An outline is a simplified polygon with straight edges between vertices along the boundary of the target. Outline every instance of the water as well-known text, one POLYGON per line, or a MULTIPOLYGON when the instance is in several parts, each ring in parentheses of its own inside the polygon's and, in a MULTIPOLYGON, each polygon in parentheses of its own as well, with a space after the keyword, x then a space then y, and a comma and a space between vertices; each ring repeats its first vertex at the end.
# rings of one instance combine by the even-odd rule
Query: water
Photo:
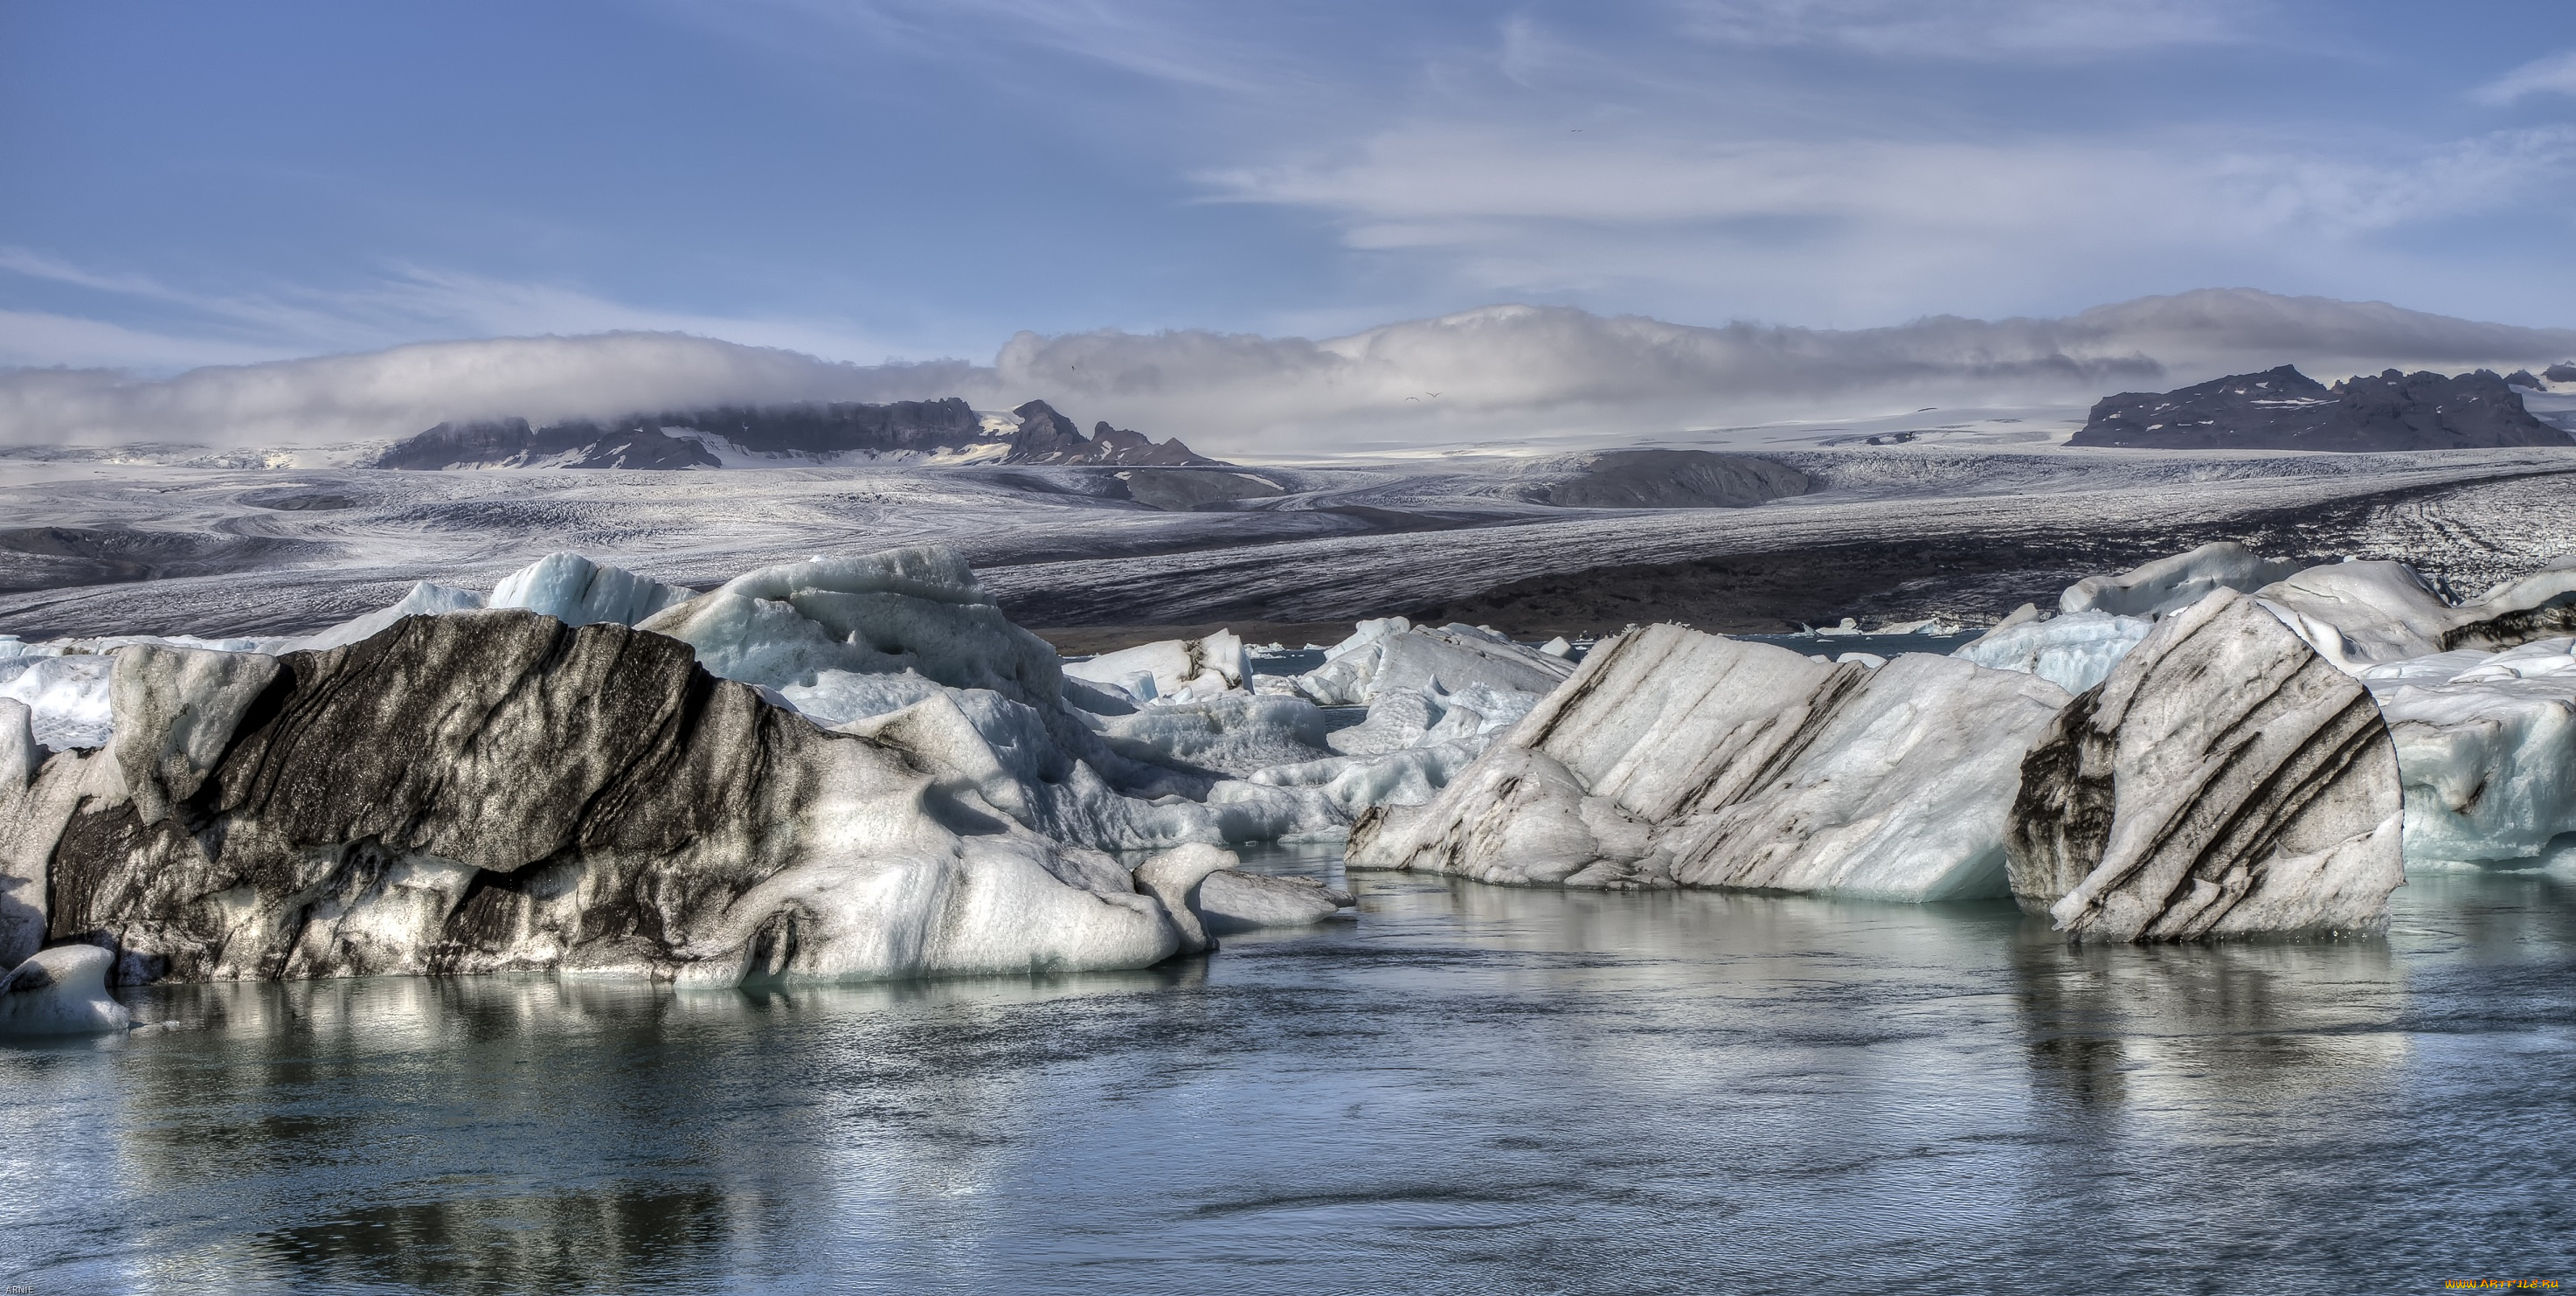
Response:
POLYGON ((2539 874, 2418 876, 2384 940, 2157 949, 2070 947, 2002 904, 1895 906, 1734 894, 1583 895, 1360 873, 1364 915, 1322 930, 1233 940, 1216 956, 1137 974, 700 994, 540 977, 161 988, 134 994, 139 1017, 175 1025, 122 1039, 0 1049, 0 1284, 5 1291, 904 1292, 2423 1291, 2454 1277, 2576 1278, 2576 888, 2539 874))

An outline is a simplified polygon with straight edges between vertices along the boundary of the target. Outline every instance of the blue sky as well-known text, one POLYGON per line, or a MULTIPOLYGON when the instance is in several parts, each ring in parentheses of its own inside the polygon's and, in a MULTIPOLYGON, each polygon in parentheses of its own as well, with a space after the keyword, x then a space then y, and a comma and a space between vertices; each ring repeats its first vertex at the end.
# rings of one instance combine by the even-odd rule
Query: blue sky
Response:
POLYGON ((1839 329, 1895 324, 1926 314, 2059 315, 2099 303, 2220 284, 2367 301, 2507 323, 2566 326, 2576 188, 2576 9, 2554 4, 2309 4, 2187 0, 1672 0, 1662 3, 1034 3, 1029 0, 677 0, 159 5, 0 1, 0 363, 173 369, 452 338, 663 328, 845 359, 991 357, 1017 331, 1200 329, 1318 337, 1508 301, 1706 324, 1748 319, 1839 329))

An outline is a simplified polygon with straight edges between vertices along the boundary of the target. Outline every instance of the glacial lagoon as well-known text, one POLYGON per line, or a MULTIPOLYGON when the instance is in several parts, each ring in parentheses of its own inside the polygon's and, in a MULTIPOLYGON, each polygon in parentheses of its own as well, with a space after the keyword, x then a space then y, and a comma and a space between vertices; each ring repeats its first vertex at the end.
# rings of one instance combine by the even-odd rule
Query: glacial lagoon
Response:
MULTIPOLYGON (((127 1037, 0 1046, 0 1286, 13 1291, 910 1292, 2419 1291, 2458 1277, 2576 1277, 2576 883, 2545 873, 2417 873, 2398 894, 2385 938, 2150 947, 2073 945, 2006 903, 1894 905, 1740 893, 1583 893, 1359 872, 1360 915, 1314 930, 1231 937, 1216 954, 1131 973, 711 992, 539 976, 166 986, 124 991, 147 1028, 127 1037)), ((1261 867, 1342 880, 1333 860, 1281 852, 1261 867)))

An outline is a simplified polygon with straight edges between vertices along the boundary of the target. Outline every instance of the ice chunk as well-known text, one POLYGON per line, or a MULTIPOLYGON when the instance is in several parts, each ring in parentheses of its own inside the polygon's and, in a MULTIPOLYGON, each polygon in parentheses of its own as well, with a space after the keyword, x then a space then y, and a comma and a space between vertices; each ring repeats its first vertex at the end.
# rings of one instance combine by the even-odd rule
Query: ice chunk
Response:
POLYGON ((1433 687, 1455 692, 1475 685, 1538 694, 1547 693, 1574 671, 1571 662, 1511 642, 1501 635, 1459 624, 1435 629, 1407 629, 1388 632, 1336 652, 1324 665, 1298 678, 1299 689, 1321 705, 1365 705, 1382 689, 1433 687))
POLYGON ((2490 655, 2463 650, 2374 667, 2365 676, 2389 728, 2404 785, 2406 855, 2410 864, 2521 860, 2541 856, 2555 838, 2576 827, 2576 662, 2567 639, 2558 638, 2490 655))
POLYGON ((1563 658, 1570 658, 1573 652, 1573 644, 1563 636, 1557 636, 1540 646, 1538 651, 1547 655, 1563 658))
POLYGON ((1322 711, 1302 698, 1233 694, 1210 701, 1147 706, 1129 715, 1097 718, 1095 725, 1112 749, 1132 757, 1200 772, 1240 777, 1269 766, 1314 760, 1328 755, 1322 711))
POLYGON ((1199 639, 1159 641, 1064 664, 1064 674, 1096 683, 1118 686, 1140 699, 1187 696, 1201 701, 1244 686, 1251 677, 1248 657, 1240 638, 1230 631, 1222 630, 1199 639), (1145 676, 1145 688, 1135 687, 1137 675, 1145 676))
POLYGON ((1568 686, 1553 693, 1417 815, 1372 811, 1352 832, 1352 866, 1431 869, 1502 882, 1557 882, 1577 886, 1696 885, 1790 889, 1918 900, 2002 892, 2002 835, 2027 740, 2049 724, 2067 695, 2046 681, 1946 658, 1906 653, 1878 668, 1818 663, 1785 649, 1657 625, 1596 647, 1568 686))
POLYGON ((2252 933, 2351 930, 2384 923, 2388 894, 2402 882, 2400 776, 2395 750, 2368 694, 2249 597, 2224 589, 2164 618, 2099 687, 2071 702, 2025 760, 2010 836, 2011 887, 2026 903, 2047 908, 2063 931, 2121 941, 2177 940, 2252 933))
POLYGON ((1323 922, 1354 903, 1353 897, 1310 879, 1268 876, 1229 868, 1210 873, 1202 880, 1196 897, 1201 921, 1209 934, 1219 936, 1249 930, 1310 925, 1323 922))
POLYGON ((1950 654, 1984 667, 2034 674, 2074 694, 2086 691, 2104 679, 2121 658, 2151 631, 2153 622, 2143 617, 2122 616, 2100 611, 2082 611, 2047 620, 2028 619, 2004 624, 1950 654))
POLYGON ((484 607, 485 597, 473 591, 422 582, 418 582, 398 603, 280 645, 278 651, 321 650, 359 642, 370 638, 410 615, 438 615, 484 607))
POLYGON ((0 1036, 36 1036, 110 1033, 125 1030, 132 1024, 129 1010, 108 994, 105 979, 115 960, 110 951, 86 944, 61 946, 39 951, 0 978, 0 1036))
POLYGON ((0 659, 0 696, 23 702, 32 714, 32 728, 37 741, 54 751, 105 746, 114 729, 110 695, 111 657, 93 654, 23 657, 0 659))
POLYGON ((656 614, 637 627, 683 640, 696 650, 700 663, 714 675, 779 688, 813 683, 823 671, 897 674, 907 670, 949 687, 992 690, 1021 703, 1055 710, 1062 697, 1062 675, 1057 655, 1045 641, 1009 622, 954 551, 932 546, 887 551, 862 557, 786 564, 745 574, 706 595, 656 614))
POLYGON ((635 626, 655 614, 695 597, 694 591, 661 584, 613 566, 602 565, 576 554, 558 552, 506 576, 490 595, 486 606, 497 609, 520 608, 552 616, 572 626, 606 622, 635 626))
POLYGON ((2257 597, 2315 650, 2342 669, 2355 670, 2362 664, 2422 656, 2442 650, 2442 634, 2453 617, 2453 607, 2415 568, 2393 561, 2355 561, 2314 566, 2256 591, 2257 597))
POLYGON ((2219 540, 2182 554, 2152 561, 2123 574, 2087 577, 2062 592, 2059 603, 2061 613, 2100 611, 2122 616, 2155 617, 2194 604, 2211 591, 2222 588, 2248 592, 2284 579, 2299 571, 2296 562, 2262 558, 2240 543, 2219 540))

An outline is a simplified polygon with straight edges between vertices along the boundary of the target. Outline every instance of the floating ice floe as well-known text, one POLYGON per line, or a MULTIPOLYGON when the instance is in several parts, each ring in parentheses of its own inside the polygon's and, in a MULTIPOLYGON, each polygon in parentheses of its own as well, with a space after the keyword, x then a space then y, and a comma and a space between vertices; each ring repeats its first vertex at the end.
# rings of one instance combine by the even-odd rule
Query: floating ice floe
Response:
POLYGON ((89 944, 61 946, 36 952, 0 977, 0 1037, 96 1034, 124 1031, 132 1024, 129 1010, 109 995, 105 979, 115 960, 108 951, 89 944))
POLYGON ((1691 885, 1777 889, 1913 900, 2003 894, 2003 824, 2017 784, 2022 751, 2067 700, 2063 690, 2036 678, 1926 654, 1903 654, 1877 669, 1819 663, 1790 650, 1663 625, 1630 632, 1595 648, 1575 674, 1423 808, 1377 807, 1352 833, 1351 865, 1454 873, 1487 881, 1609 887, 1691 885))
POLYGON ((2072 934, 2123 941, 2181 940, 2208 936, 2368 929, 2385 921, 2388 894, 2403 881, 2401 787, 2396 752, 2367 692, 2246 595, 2223 588, 2164 618, 2100 685, 2068 705, 2024 761, 2009 835, 2012 891, 2072 934))
MULTIPOLYGON (((59 919, 107 936, 125 981, 533 968, 727 983, 781 976, 866 978, 1025 969, 1141 966, 1191 946, 1185 929, 1308 922, 1349 902, 1320 887, 1223 871, 1186 923, 1106 853, 1339 833, 1366 801, 1242 776, 1338 756, 1311 701, 1250 693, 1234 636, 1148 649, 1198 653, 1202 669, 1145 699, 1064 676, 1045 642, 1011 625, 952 552, 921 549, 764 568, 700 597, 562 554, 513 575, 490 597, 423 584, 396 606, 301 640, 240 641, 213 652, 139 641, 110 654, 11 655, 11 680, 38 703, 0 702, 0 955, 27 953, 59 919), (131 816, 98 841, 65 836, 76 816, 131 816)), ((1444 740, 1493 727, 1460 709, 1444 740)), ((1526 701, 1480 699, 1499 715, 1526 701)))

